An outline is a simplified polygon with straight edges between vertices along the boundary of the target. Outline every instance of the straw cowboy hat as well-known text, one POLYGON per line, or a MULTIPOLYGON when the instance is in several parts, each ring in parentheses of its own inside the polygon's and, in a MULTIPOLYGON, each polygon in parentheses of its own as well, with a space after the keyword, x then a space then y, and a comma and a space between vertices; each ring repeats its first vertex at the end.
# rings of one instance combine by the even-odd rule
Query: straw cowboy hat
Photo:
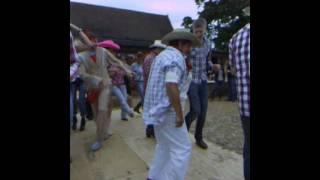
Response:
POLYGON ((120 46, 111 40, 106 40, 101 42, 100 42, 96 45, 99 47, 108 48, 118 50, 120 49, 120 46))
POLYGON ((250 16, 250 6, 247 7, 242 10, 243 12, 246 16, 250 16))
POLYGON ((168 45, 170 41, 177 40, 188 40, 192 42, 192 46, 200 46, 200 43, 198 39, 187 29, 176 29, 174 30, 163 37, 162 42, 167 45, 168 45))
POLYGON ((162 40, 155 40, 153 44, 149 46, 151 47, 149 48, 161 48, 165 49, 166 47, 167 46, 160 41, 162 40))

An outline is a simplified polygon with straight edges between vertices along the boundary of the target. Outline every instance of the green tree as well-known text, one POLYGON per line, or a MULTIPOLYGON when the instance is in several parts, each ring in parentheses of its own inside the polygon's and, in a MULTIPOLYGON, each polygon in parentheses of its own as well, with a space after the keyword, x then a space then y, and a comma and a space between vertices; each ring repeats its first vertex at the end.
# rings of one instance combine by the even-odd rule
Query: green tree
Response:
POLYGON ((184 17, 183 20, 182 26, 184 26, 184 28, 190 29, 193 22, 193 19, 191 17, 187 16, 188 17, 184 17))
MULTIPOLYGON (((225 51, 228 49, 228 43, 232 36, 234 34, 241 28, 250 21, 250 17, 245 16, 242 11, 242 9, 250 5, 250 0, 194 0, 199 7, 203 5, 203 11, 199 12, 199 16, 205 18, 208 23, 208 32, 213 38, 215 44, 215 48, 225 51)), ((192 23, 187 19, 184 23, 185 27, 190 27, 192 23)))

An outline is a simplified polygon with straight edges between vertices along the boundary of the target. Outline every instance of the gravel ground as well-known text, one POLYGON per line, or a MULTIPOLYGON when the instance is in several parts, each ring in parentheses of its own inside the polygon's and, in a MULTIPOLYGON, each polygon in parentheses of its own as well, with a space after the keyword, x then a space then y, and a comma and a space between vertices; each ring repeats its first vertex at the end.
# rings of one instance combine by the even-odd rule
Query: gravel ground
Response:
MULTIPOLYGON (((210 141, 219 145, 226 149, 234 151, 237 153, 242 154, 243 138, 243 133, 241 125, 240 117, 238 109, 238 104, 226 101, 215 101, 209 100, 208 104, 208 108, 205 126, 204 125, 203 133, 204 137, 210 141)), ((192 124, 190 131, 194 133, 196 122, 195 124, 195 120, 192 124)))
MULTIPOLYGON (((232 102, 226 101, 224 96, 221 101, 217 99, 213 100, 209 99, 208 102, 208 109, 207 113, 206 120, 203 131, 203 136, 208 140, 224 148, 235 152, 242 155, 243 143, 243 134, 238 107, 238 104, 232 102)), ((196 122, 196 119, 192 124, 190 130, 191 133, 194 134, 196 122)), ((135 106, 138 100, 135 96, 132 100, 132 105, 135 106)), ((186 109, 189 110, 188 103, 186 109)), ((117 104, 117 100, 113 103, 117 104)))

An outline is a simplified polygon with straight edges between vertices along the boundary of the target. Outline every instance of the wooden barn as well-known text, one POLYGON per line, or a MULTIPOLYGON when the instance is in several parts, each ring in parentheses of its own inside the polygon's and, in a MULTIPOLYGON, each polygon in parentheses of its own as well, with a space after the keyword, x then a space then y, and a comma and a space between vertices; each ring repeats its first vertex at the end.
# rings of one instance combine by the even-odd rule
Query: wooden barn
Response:
POLYGON ((115 8, 85 4, 82 3, 70 2, 70 21, 80 27, 89 30, 97 37, 99 41, 106 39, 111 39, 121 46, 121 52, 130 53, 135 53, 138 51, 146 52, 155 39, 161 39, 166 34, 173 30, 171 23, 168 16, 135 11, 115 8))

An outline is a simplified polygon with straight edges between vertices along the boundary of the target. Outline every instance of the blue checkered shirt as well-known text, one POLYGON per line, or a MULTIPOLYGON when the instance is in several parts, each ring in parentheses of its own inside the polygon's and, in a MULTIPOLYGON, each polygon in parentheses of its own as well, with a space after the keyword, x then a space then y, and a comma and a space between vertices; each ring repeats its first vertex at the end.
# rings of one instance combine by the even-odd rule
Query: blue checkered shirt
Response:
POLYGON ((175 112, 171 106, 166 91, 166 83, 177 83, 180 93, 180 101, 187 101, 187 96, 188 86, 187 87, 188 80, 188 73, 186 67, 185 59, 179 50, 173 47, 169 46, 158 55, 154 60, 151 67, 146 89, 145 97, 144 102, 144 106, 143 119, 146 125, 153 124, 159 124, 168 118, 175 118, 176 116, 175 112), (174 73, 179 79, 175 82, 166 80, 165 75, 169 72, 174 73))
POLYGON ((134 79, 136 80, 134 81, 142 82, 144 81, 143 76, 143 71, 142 64, 134 63, 131 65, 131 69, 135 74, 134 79))
POLYGON ((71 82, 75 81, 76 78, 79 77, 79 66, 80 66, 77 52, 76 51, 74 44, 72 33, 70 31, 70 80, 71 82))
POLYGON ((241 116, 250 117, 250 24, 247 24, 246 26, 241 29, 234 35, 230 41, 229 46, 229 58, 232 66, 236 67, 237 89, 239 99, 239 103, 240 113, 241 116))
MULTIPOLYGON (((207 81, 207 63, 209 63, 207 59, 209 52, 210 54, 211 48, 211 43, 208 39, 204 38, 202 46, 197 48, 193 48, 190 55, 190 60, 192 64, 192 82, 199 84, 200 83, 203 81, 207 81)), ((212 64, 208 64, 211 66, 212 68, 212 64)))

